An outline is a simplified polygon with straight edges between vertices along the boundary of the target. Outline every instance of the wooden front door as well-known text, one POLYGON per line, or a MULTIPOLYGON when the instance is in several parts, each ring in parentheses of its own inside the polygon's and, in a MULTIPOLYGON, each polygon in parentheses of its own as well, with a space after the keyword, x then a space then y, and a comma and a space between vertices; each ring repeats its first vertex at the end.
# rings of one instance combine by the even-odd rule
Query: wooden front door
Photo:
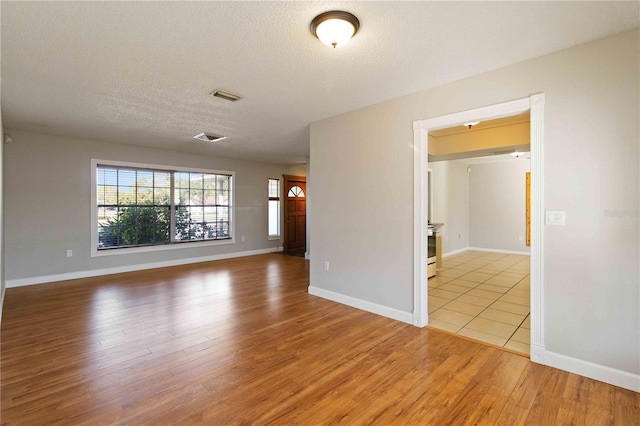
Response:
POLYGON ((306 246, 306 200, 307 196, 306 185, 306 178, 298 176, 284 175, 285 222, 284 233, 284 250, 305 250, 306 246))

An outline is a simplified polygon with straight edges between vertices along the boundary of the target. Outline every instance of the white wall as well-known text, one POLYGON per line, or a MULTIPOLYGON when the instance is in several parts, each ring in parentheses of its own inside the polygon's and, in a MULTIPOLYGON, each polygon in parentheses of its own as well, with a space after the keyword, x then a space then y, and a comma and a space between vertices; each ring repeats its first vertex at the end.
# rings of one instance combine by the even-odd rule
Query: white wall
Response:
MULTIPOLYGON (((3 202, 4 170, 3 166, 4 162, 3 160, 4 150, 4 132, 1 108, 0 111, 0 321, 1 323, 5 291, 5 271, 4 256, 5 252, 4 247, 4 209, 3 202)), ((0 104, 1 106, 1 99, 0 104)))
POLYGON ((281 241, 268 241, 267 181, 269 177, 280 177, 284 174, 305 175, 305 166, 287 166, 183 153, 14 130, 6 130, 12 134, 13 141, 5 147, 4 178, 5 210, 6 274, 7 284, 37 281, 38 277, 54 278, 95 271, 151 264, 159 262, 178 262, 190 259, 277 248, 282 245, 281 241), (90 257, 91 227, 91 158, 164 165, 235 171, 235 244, 186 248, 95 257, 90 257), (73 257, 66 258, 67 249, 73 250, 73 257))
POLYGON ((469 175, 469 245, 474 248, 493 249, 523 252, 530 252, 530 248, 526 244, 526 173, 530 171, 530 160, 522 158, 514 159, 506 161, 470 165, 471 171, 469 175))
POLYGON ((413 121, 523 98, 536 93, 545 92, 544 210, 566 210, 567 225, 545 227, 544 258, 544 340, 546 351, 636 375, 640 372, 640 223, 637 210, 640 204, 639 171, 639 31, 634 30, 483 74, 317 122, 311 124, 311 168, 313 176, 313 205, 310 219, 312 258, 310 268, 311 288, 345 296, 361 303, 383 307, 411 318, 413 303, 413 121), (323 260, 331 261, 330 271, 323 270, 323 260))
MULTIPOLYGON (((307 191, 306 198, 306 222, 309 223, 309 218, 311 213, 311 209, 310 205, 311 201, 310 197, 312 196, 311 192, 312 192, 311 186, 312 186, 311 180, 310 167, 310 159, 311 158, 307 157, 305 170, 306 176, 306 187, 307 191)), ((306 238, 305 257, 310 259, 311 252, 310 254, 311 234, 308 225, 306 228, 306 238)))
POLYGON ((432 171, 433 183, 432 189, 433 213, 432 223, 444 223, 442 234, 443 254, 463 249, 469 247, 469 186, 467 165, 458 161, 442 161, 429 163, 429 167, 432 171))

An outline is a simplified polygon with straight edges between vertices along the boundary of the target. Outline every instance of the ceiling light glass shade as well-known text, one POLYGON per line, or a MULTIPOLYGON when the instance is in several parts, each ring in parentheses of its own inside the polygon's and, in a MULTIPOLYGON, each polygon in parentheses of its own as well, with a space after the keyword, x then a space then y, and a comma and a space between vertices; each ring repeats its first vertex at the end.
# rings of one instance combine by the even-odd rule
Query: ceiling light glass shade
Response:
POLYGON ((511 155, 517 158, 519 158, 519 157, 524 155, 526 153, 522 152, 514 151, 516 152, 512 152, 511 155))
POLYGON ((353 25, 348 22, 338 19, 332 19, 322 22, 316 29, 316 34, 320 41, 327 45, 335 47, 341 46, 348 42, 356 31, 353 25))
POLYGON ((479 121, 474 122, 466 123, 463 125, 466 126, 469 128, 471 128, 471 127, 476 125, 479 124, 479 121))
POLYGON ((347 12, 339 11, 330 11, 317 16, 311 23, 311 32, 324 44, 335 47, 341 46, 348 42, 355 34, 359 28, 359 21, 355 16, 347 12))

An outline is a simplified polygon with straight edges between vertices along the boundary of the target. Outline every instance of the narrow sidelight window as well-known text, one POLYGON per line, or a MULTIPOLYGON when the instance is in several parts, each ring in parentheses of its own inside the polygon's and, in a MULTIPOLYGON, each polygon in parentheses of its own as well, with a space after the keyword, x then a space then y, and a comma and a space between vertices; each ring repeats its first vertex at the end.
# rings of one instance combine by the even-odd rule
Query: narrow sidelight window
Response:
POLYGON ((269 179, 268 184, 268 228, 269 238, 276 239, 280 237, 280 179, 269 179))

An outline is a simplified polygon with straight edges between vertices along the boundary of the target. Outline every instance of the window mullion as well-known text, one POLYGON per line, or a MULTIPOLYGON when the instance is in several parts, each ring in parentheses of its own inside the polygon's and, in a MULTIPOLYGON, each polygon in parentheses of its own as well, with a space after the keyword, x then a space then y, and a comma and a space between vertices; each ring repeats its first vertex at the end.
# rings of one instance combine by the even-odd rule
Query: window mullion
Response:
POLYGON ((176 227, 176 219, 177 215, 175 201, 175 174, 173 171, 170 175, 170 194, 169 198, 170 204, 170 242, 175 242, 176 227))

